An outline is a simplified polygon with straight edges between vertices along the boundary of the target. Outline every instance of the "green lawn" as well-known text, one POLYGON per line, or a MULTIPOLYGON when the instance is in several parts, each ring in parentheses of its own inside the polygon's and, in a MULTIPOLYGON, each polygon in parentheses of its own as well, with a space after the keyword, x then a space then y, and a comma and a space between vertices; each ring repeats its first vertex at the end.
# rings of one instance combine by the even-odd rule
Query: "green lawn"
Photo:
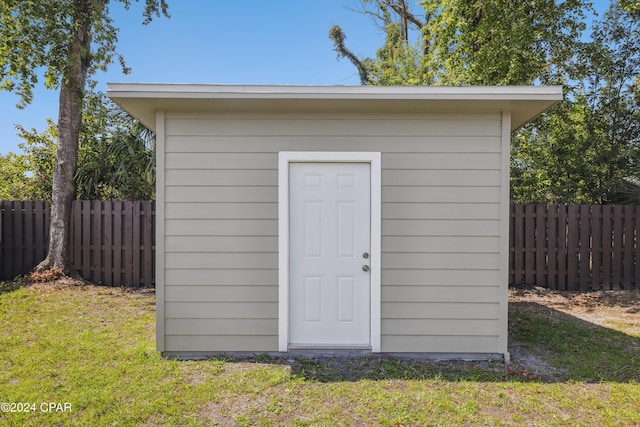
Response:
POLYGON ((91 426, 218 425, 383 425, 394 426, 423 425, 608 425, 613 426, 640 425, 640 339, 635 322, 612 322, 610 327, 597 326, 562 313, 523 302, 512 304, 510 319, 513 339, 549 372, 538 372, 518 362, 507 370, 501 362, 444 362, 404 361, 374 357, 317 360, 256 358, 250 361, 217 360, 199 361, 163 360, 154 349, 154 294, 93 286, 37 285, 0 293, 0 402, 30 405, 27 412, 0 412, 0 426, 91 426))

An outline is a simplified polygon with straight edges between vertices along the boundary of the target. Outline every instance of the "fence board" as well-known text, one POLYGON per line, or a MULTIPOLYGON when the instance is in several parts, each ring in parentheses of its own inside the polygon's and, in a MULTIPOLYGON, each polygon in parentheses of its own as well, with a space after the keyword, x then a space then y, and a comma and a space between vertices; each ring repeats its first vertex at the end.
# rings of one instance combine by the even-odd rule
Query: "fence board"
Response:
POLYGON ((113 242, 113 257, 114 279, 114 283, 122 283, 123 279, 122 262, 122 202, 117 200, 114 204, 113 229, 114 233, 113 242))
MULTIPOLYGON (((512 205, 510 223, 509 280, 512 285, 537 285, 563 290, 634 289, 640 285, 640 208, 636 206, 518 205, 512 205)), ((101 202, 75 201, 72 208, 71 251, 73 265, 87 279, 109 285, 153 286, 155 281, 155 204, 151 202, 133 202, 111 201, 101 202)), ((48 203, 33 201, 0 201, 0 278, 9 279, 29 271, 46 255, 50 211, 48 203)))
POLYGON ((591 223, 591 213, 590 206, 586 205, 581 205, 579 211, 580 218, 578 222, 580 227, 579 260, 579 282, 576 288, 587 292, 590 288, 591 282, 590 274, 591 266, 591 248, 590 237, 591 231, 590 227, 591 223))
POLYGON ((72 205, 72 216, 71 233, 72 245, 73 247, 71 251, 73 266, 76 271, 82 271, 82 231, 81 227, 82 223, 82 204, 75 202, 72 205))
MULTIPOLYGON (((87 280, 111 286, 127 284, 138 284, 146 286, 154 286, 155 279, 154 274, 155 239, 154 224, 155 206, 154 202, 138 202, 139 207, 135 212, 138 216, 134 218, 133 202, 124 202, 125 210, 122 201, 73 201, 71 220, 70 253, 72 265, 87 280), (137 249, 132 246, 134 242, 133 232, 139 233, 136 239, 137 249), (126 220, 123 228, 123 215, 127 216, 128 224, 126 220), (134 257, 135 253, 138 266, 134 267, 134 257), (123 260, 122 254, 131 255, 123 260)), ((0 279, 5 280, 30 272, 46 255, 48 240, 50 208, 48 203, 39 201, 0 201, 0 216, 2 220, 0 227, 0 279)))
POLYGON ((124 249, 124 257, 125 255, 124 264, 125 282, 129 285, 133 285, 133 207, 133 202, 128 201, 123 203, 124 220, 124 232, 125 232, 123 241, 124 249))
POLYGON ((24 266, 24 246, 23 242, 24 236, 24 230, 23 226, 24 214, 22 209, 23 201, 15 201, 13 207, 14 210, 20 214, 14 216, 14 235, 13 233, 14 241, 15 263, 15 271, 19 271, 23 270, 24 266))
POLYGON ((547 205, 547 224, 546 228, 548 233, 547 238, 547 284, 551 287, 558 287, 558 265, 557 261, 558 257, 558 224, 557 205, 547 205))
POLYGON ((613 219, 613 206, 603 206, 602 237, 602 288, 606 290, 611 289, 612 285, 612 258, 613 254, 612 249, 613 240, 612 235, 613 227, 612 229, 613 219))
POLYGON ((34 257, 34 228, 33 203, 26 201, 21 203, 24 209, 23 249, 22 258, 22 270, 26 270, 33 266, 30 265, 34 257))
POLYGON ((613 207, 613 246, 612 269, 612 289, 620 289, 620 287, 622 276, 622 271, 623 237, 623 207, 617 205, 613 207))
POLYGON ((514 256, 514 278, 511 283, 519 284, 521 280, 524 280, 524 273, 525 269, 524 264, 524 205, 514 205, 514 231, 515 235, 513 239, 514 243, 514 251, 513 249, 514 256))
POLYGON ((567 222, 567 285, 566 290, 577 290, 578 270, 579 265, 577 260, 579 245, 579 222, 577 216, 578 210, 578 206, 574 205, 568 205, 567 222))
POLYGON ((513 205, 513 234, 510 239, 514 246, 511 250, 514 256, 510 279, 510 285, 526 284, 542 286, 562 290, 572 290, 631 289, 640 287, 640 244, 637 240, 640 236, 640 206, 539 205, 513 205), (535 234, 535 248, 530 243, 532 229, 535 234), (540 273, 541 262, 546 262, 545 272, 540 273), (519 262, 516 254, 520 255, 523 262, 519 262), (531 228, 531 222, 535 222, 535 227, 531 228), (525 225, 519 227, 518 222, 525 225), (536 262, 531 262, 532 256, 536 262))
POLYGON ((4 278, 8 279, 12 278, 16 275, 14 265, 13 231, 15 230, 14 225, 14 217, 16 216, 13 209, 14 203, 13 201, 7 201, 5 207, 3 219, 3 245, 5 249, 5 261, 3 265, 6 271, 4 278))
POLYGON ((600 289, 602 281, 601 275, 602 271, 602 206, 595 205, 591 207, 591 240, 592 248, 591 257, 592 261, 591 274, 591 289, 600 289))
POLYGON ((153 238, 154 230, 153 218, 155 214, 153 210, 152 202, 146 201, 142 203, 144 207, 143 224, 143 235, 142 248, 144 253, 143 258, 144 262, 143 267, 144 280, 143 282, 144 286, 148 286, 152 283, 154 274, 153 267, 153 252, 155 249, 152 242, 153 238))
POLYGON ((113 273, 112 256, 113 252, 112 239, 113 233, 112 224, 113 210, 111 201, 104 201, 104 215, 102 227, 103 243, 103 249, 102 249, 104 260, 104 267, 103 276, 104 283, 113 283, 114 274, 113 273))
POLYGON ((525 208, 525 219, 524 217, 525 231, 525 273, 526 283, 535 283, 535 205, 526 205, 525 208))
POLYGON ((46 256, 46 252, 45 241, 48 235, 48 221, 44 221, 44 215, 45 207, 43 201, 34 201, 35 228, 36 228, 34 233, 35 237, 35 255, 39 260, 43 260, 46 256))
POLYGON ((635 281, 633 277, 634 267, 633 252, 634 240, 634 227, 633 229, 634 220, 633 216, 634 210, 634 206, 624 206, 624 237, 623 260, 623 279, 621 284, 623 288, 629 288, 635 281))
POLYGON ((102 266, 102 255, 103 251, 102 244, 102 214, 103 216, 102 207, 102 201, 92 201, 93 229, 93 244, 91 245, 93 258, 92 267, 93 265, 91 280, 96 283, 103 283, 102 266))
POLYGON ((82 204, 82 211, 81 215, 82 221, 82 276, 89 279, 91 275, 91 206, 91 201, 86 200, 81 202, 82 204))
POLYGON ((634 288, 636 289, 640 288, 640 243, 638 240, 640 237, 639 235, 640 231, 640 209, 639 205, 634 207, 635 223, 635 235, 636 239, 634 243, 634 261, 635 265, 634 278, 634 288))
POLYGON ((141 258, 140 237, 141 227, 140 227, 142 218, 141 217, 140 202, 136 200, 133 204, 133 223, 132 246, 133 244, 132 263, 133 267, 132 284, 139 287, 141 280, 140 272, 141 274, 140 262, 141 258))
POLYGON ((536 240, 536 283, 541 285, 547 282, 546 274, 547 270, 546 254, 547 250, 547 235, 548 235, 546 227, 546 205, 536 205, 536 228, 535 232, 536 240))
POLYGON ((568 209, 566 205, 560 205, 558 208, 558 285, 557 289, 567 289, 568 278, 567 271, 567 241, 568 237, 567 224, 567 211, 568 209))

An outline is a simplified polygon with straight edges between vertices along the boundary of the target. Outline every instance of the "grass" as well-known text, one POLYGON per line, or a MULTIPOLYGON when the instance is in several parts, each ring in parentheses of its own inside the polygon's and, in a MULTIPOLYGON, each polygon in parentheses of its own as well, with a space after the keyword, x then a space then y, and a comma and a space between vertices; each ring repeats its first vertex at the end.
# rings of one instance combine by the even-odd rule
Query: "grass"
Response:
POLYGON ((371 425, 394 426, 425 425, 602 425, 619 426, 640 424, 640 338, 634 317, 619 322, 611 318, 600 326, 536 303, 524 302, 511 303, 510 332, 523 357, 507 370, 499 362, 432 362, 373 357, 337 359, 273 359, 261 355, 251 360, 178 361, 162 359, 154 349, 154 297, 152 293, 85 285, 41 284, 17 289, 14 283, 2 284, 0 298, 0 402, 36 402, 37 411, 22 413, 0 413, 0 425, 17 426, 117 426, 292 425, 371 425), (40 402, 70 402, 72 410, 64 412, 40 412, 40 402))

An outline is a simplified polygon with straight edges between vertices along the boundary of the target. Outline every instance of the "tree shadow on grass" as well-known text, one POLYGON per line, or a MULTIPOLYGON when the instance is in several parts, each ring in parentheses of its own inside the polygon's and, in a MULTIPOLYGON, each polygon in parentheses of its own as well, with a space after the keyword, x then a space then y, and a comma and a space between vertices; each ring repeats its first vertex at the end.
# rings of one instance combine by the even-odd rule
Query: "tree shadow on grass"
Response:
MULTIPOLYGON (((509 325, 510 347, 523 352, 523 356, 514 358, 514 362, 525 366, 532 360, 541 360, 550 371, 546 374, 555 381, 612 382, 640 382, 640 338, 584 320, 542 304, 531 302, 511 302, 509 310, 509 325)), ((633 311, 635 307, 627 307, 633 311)))
POLYGON ((0 281, 0 295, 11 292, 15 291, 25 286, 23 283, 19 283, 18 281, 0 281))
POLYGON ((369 380, 441 380, 451 382, 542 382, 547 383, 571 381, 586 382, 617 382, 624 383, 640 381, 640 338, 636 337, 586 321, 538 303, 524 302, 511 302, 509 313, 509 350, 512 354, 512 362, 508 367, 501 361, 438 361, 415 358, 390 357, 383 355, 297 357, 260 355, 251 358, 231 359, 226 361, 250 362, 289 365, 292 376, 306 380, 322 382, 335 382, 369 380))

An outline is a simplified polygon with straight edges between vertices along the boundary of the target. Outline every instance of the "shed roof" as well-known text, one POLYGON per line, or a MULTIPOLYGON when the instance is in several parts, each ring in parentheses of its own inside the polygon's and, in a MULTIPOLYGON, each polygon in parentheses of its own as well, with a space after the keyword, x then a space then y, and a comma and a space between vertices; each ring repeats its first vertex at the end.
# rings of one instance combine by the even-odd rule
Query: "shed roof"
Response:
POLYGON ((562 100, 563 94, 561 86, 475 86, 457 87, 435 86, 297 86, 275 85, 232 85, 153 83, 107 83, 107 95, 119 105, 154 131, 156 110, 189 111, 201 111, 304 112, 347 112, 351 111, 403 113, 414 112, 472 112, 511 111, 511 131, 516 130, 562 100))

